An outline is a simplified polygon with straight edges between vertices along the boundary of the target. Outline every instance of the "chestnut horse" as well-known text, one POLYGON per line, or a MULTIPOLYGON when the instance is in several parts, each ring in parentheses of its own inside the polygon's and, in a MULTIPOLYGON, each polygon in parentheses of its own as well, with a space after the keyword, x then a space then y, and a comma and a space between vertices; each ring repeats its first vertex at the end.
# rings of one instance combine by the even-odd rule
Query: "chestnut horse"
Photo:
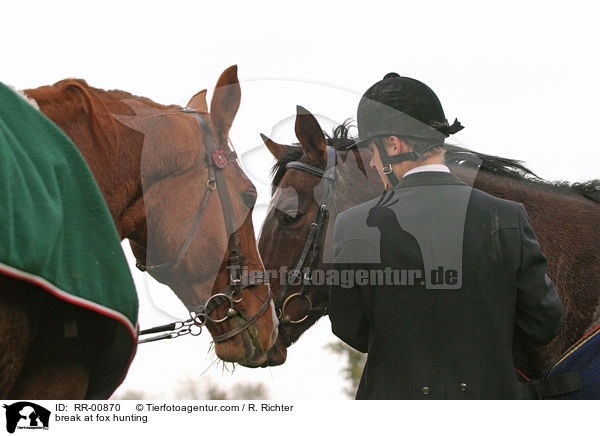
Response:
MULTIPOLYGON (((229 131, 239 107, 241 94, 236 66, 232 66, 223 72, 217 83, 209 111, 204 90, 191 99, 186 110, 174 105, 167 107, 119 90, 106 91, 90 87, 84 80, 69 79, 35 89, 25 90, 25 94, 39 105, 40 110, 71 138, 83 156, 99 187, 121 239, 128 239, 139 266, 144 264, 152 276, 172 289, 189 310, 198 313, 212 295, 231 286, 231 258, 250 270, 264 270, 256 245, 251 213, 256 197, 255 188, 243 172, 228 145, 229 131), (220 150, 215 157, 205 155, 210 144, 220 150), (213 169, 211 158, 220 169, 213 169)), ((91 334, 86 349, 61 349, 61 325, 56 325, 62 311, 73 310, 70 305, 24 281, 0 275, 0 398, 85 398, 90 380, 89 360, 93 357, 94 339, 103 335, 101 320, 89 313, 82 316, 91 334)), ((212 307, 206 307, 202 320, 213 337, 216 355, 222 359, 252 366, 263 363, 277 336, 277 324, 268 284, 254 283, 252 287, 237 288, 232 300, 212 298, 212 307)))
MULTIPOLYGON (((587 331, 600 324, 600 264, 598 260, 600 245, 600 234, 597 230, 600 217, 600 180, 571 185, 565 182, 547 182, 538 178, 518 161, 475 153, 482 165, 476 173, 460 148, 449 145, 445 160, 453 172, 470 184, 475 173, 474 187, 496 196, 522 203, 526 208, 543 251, 548 259, 547 273, 556 285, 565 309, 564 325, 560 334, 548 346, 532 348, 515 337, 515 365, 530 378, 540 378, 549 367, 554 362, 587 331)), ((330 233, 337 213, 382 194, 383 186, 375 170, 369 167, 369 151, 356 150, 345 126, 339 126, 333 138, 326 138, 315 118, 305 110, 299 107, 295 129, 300 145, 293 146, 278 144, 263 136, 266 145, 277 161, 273 169, 273 187, 289 194, 274 196, 272 206, 263 224, 259 241, 259 249, 267 270, 278 270, 283 267, 292 268, 297 262, 317 213, 318 204, 323 194, 323 180, 319 174, 310 174, 298 168, 286 168, 286 164, 299 161, 325 170, 327 161, 326 145, 336 148, 335 180, 327 206, 329 215, 321 238, 317 269, 327 269, 330 265, 323 262, 323 242, 330 233), (292 203, 284 197, 296 196, 292 203)), ((308 286, 304 289, 308 298, 291 298, 282 313, 280 304, 276 304, 281 319, 279 339, 269 356, 268 365, 282 364, 286 357, 286 349, 327 310, 328 286, 308 286), (310 300, 313 310, 307 312, 310 300)), ((270 280, 275 302, 283 301, 298 289, 291 286, 285 298, 281 298, 282 286, 278 278, 270 280)))

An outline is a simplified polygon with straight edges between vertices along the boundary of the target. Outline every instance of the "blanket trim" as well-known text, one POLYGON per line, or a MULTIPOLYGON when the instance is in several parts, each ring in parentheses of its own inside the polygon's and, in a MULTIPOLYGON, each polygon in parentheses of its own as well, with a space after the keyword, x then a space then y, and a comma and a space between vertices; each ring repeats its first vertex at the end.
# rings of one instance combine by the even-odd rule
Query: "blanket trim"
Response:
POLYGON ((101 305, 97 303, 75 296, 59 288, 43 278, 31 273, 20 270, 0 262, 0 273, 4 274, 8 276, 26 281, 38 286, 58 298, 70 303, 98 313, 102 315, 113 319, 125 326, 132 338, 132 349, 126 367, 125 367, 118 384, 114 387, 112 394, 123 382, 130 366, 135 355, 137 342, 137 334, 139 327, 138 323, 134 326, 126 316, 115 310, 101 305))
POLYGON ((71 294, 61 289, 44 279, 34 274, 24 271, 15 268, 0 262, 0 272, 12 277, 25 280, 43 288, 55 296, 65 301, 99 313, 104 316, 112 318, 121 323, 128 329, 134 341, 137 341, 138 324, 134 326, 126 316, 116 310, 103 306, 99 304, 71 294))
POLYGON ((549 375, 551 371, 555 368, 561 363, 570 355, 586 343, 590 339, 600 332, 600 325, 599 325, 589 331, 566 351, 557 362, 554 363, 548 370, 545 375, 545 377, 549 375))

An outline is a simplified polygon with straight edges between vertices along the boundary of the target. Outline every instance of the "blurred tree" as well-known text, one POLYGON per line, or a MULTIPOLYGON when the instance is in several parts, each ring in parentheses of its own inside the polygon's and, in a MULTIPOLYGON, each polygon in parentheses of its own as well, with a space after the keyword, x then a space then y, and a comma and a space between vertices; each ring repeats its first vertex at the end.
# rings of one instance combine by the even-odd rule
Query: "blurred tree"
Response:
POLYGON ((129 389, 125 391, 117 394, 110 397, 111 400, 145 400, 149 399, 146 392, 132 389, 129 389))
POLYGON ((269 399, 269 391, 266 385, 262 383, 236 383, 228 390, 224 389, 216 384, 210 379, 204 379, 200 382, 192 376, 179 380, 172 394, 165 395, 138 390, 129 389, 111 396, 111 400, 137 400, 160 399, 201 400, 264 400, 269 399))
POLYGON ((325 348, 342 358, 345 363, 342 372, 349 385, 348 387, 344 388, 345 394, 354 399, 357 390, 367 357, 367 354, 359 352, 339 340, 338 342, 329 343, 325 345, 325 348))
POLYGON ((188 378, 179 381, 175 394, 176 399, 186 399, 190 400, 195 399, 220 400, 246 400, 269 399, 268 388, 262 383, 238 383, 232 386, 231 390, 225 390, 217 385, 212 380, 204 381, 201 383, 192 378, 188 378))
POLYGON ((268 388, 262 383, 238 383, 233 386, 232 391, 232 399, 259 400, 265 400, 269 398, 268 388))
POLYGON ((192 399, 198 399, 219 400, 227 400, 228 398, 227 391, 223 390, 211 382, 210 382, 208 387, 206 388, 206 392, 204 396, 198 396, 192 399))

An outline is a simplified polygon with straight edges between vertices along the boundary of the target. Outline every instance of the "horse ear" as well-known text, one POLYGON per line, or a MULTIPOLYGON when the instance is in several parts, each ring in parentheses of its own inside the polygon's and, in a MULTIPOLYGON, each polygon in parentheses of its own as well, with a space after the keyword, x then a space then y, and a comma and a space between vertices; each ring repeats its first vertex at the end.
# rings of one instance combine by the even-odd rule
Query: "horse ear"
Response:
POLYGON ((260 135, 263 141, 273 156, 278 160, 284 156, 286 152, 290 147, 290 146, 285 145, 277 143, 261 133, 260 135))
POLYGON ((188 103, 187 107, 192 109, 197 112, 208 113, 208 108, 206 96, 207 96, 207 91, 208 90, 204 89, 193 96, 188 103))
POLYGON ((222 141, 226 141, 232 124, 240 104, 241 95, 241 91, 237 74, 237 65, 233 65, 225 70, 221 75, 216 85, 214 93, 211 102, 210 110, 211 118, 217 137, 222 141))
POLYGON ((301 106, 297 106, 297 113, 295 127, 295 133, 302 146, 304 153, 308 156, 310 160, 318 162, 324 160, 325 158, 326 143, 324 134, 316 118, 307 110, 301 106))

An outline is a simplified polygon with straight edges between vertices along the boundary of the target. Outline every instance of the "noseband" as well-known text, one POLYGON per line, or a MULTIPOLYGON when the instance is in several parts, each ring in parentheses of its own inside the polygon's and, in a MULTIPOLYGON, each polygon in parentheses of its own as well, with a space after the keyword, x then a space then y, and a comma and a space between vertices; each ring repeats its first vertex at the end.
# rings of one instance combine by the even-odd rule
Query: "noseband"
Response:
MULTIPOLYGON (((227 268, 229 272, 230 283, 227 287, 212 295, 207 301, 190 311, 191 318, 186 321, 182 321, 141 331, 139 335, 168 332, 151 338, 139 340, 138 344, 163 339, 167 339, 189 334, 196 335, 200 334, 202 326, 209 322, 216 324, 224 322, 228 319, 240 314, 233 306, 243 300, 242 290, 265 283, 264 274, 257 278, 255 274, 241 274, 244 260, 240 236, 237 229, 236 220, 225 178, 222 170, 231 162, 237 160, 237 154, 233 151, 217 146, 211 129, 206 121, 195 111, 189 108, 182 108, 182 112, 193 115, 201 126, 205 145, 208 168, 208 178, 203 196, 191 230, 182 246, 171 260, 163 263, 151 265, 136 263, 137 268, 143 271, 154 271, 163 270, 174 266, 182 257, 189 247, 201 222, 202 216, 207 206, 212 192, 216 189, 221 203, 227 235, 231 235, 228 242, 228 253, 227 268), (220 318, 212 318, 209 314, 224 302, 229 306, 224 317, 220 318)), ((269 285, 267 298, 254 316, 249 319, 242 325, 228 332, 213 337, 213 342, 222 342, 242 332, 255 322, 267 309, 272 299, 272 292, 269 285)))
POLYGON ((312 223, 304 246, 275 304, 277 314, 282 323, 298 324, 304 322, 312 314, 322 316, 327 314, 327 308, 313 308, 311 299, 307 293, 306 285, 310 285, 312 272, 317 266, 321 240, 328 216, 327 203, 330 199, 337 216, 337 209, 333 187, 335 179, 336 149, 327 145, 327 159, 326 170, 298 161, 293 161, 286 164, 286 169, 296 169, 324 180, 324 191, 314 219, 312 223), (293 320, 286 312, 287 305, 295 299, 304 299, 308 305, 306 313, 303 317, 293 320), (312 246, 311 258, 308 262, 308 266, 303 269, 301 289, 288 295, 288 290, 290 286, 290 282, 294 282, 300 278, 305 261, 312 246))

